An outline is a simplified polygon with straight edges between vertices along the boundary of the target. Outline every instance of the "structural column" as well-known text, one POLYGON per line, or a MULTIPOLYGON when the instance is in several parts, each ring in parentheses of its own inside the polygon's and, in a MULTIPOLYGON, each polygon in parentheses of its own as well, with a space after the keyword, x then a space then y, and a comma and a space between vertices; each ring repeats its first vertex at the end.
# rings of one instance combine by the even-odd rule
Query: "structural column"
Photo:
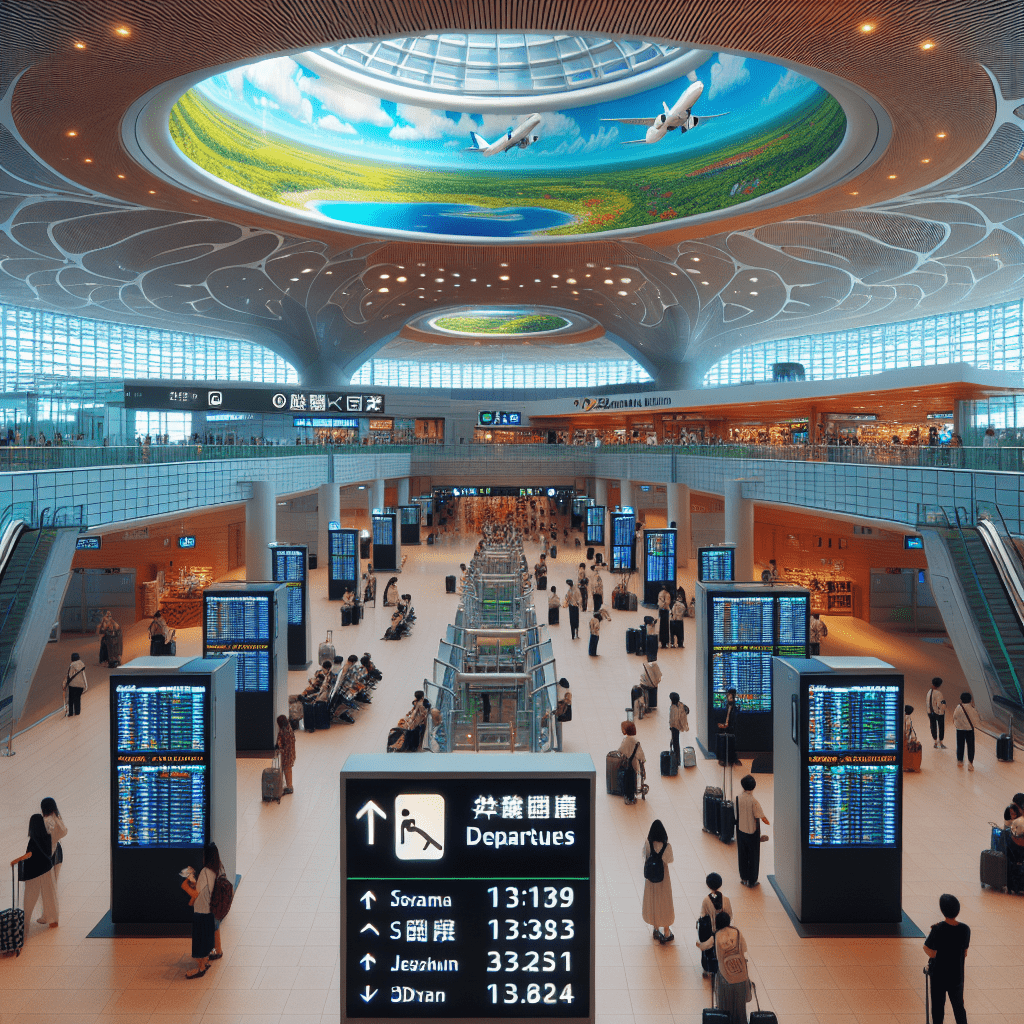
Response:
POLYGON ((677 531, 676 558, 676 567, 687 566, 691 543, 690 520, 690 489, 688 485, 668 483, 666 487, 667 507, 667 526, 671 528, 674 522, 677 531))
POLYGON ((385 505, 385 479, 377 479, 366 489, 369 497, 369 507, 371 515, 374 509, 383 509, 385 505))
POLYGON ((397 502, 398 506, 408 506, 410 503, 410 479, 407 477, 397 479, 397 502))
POLYGON ((330 522, 340 522, 340 490, 338 484, 334 483, 322 484, 318 489, 318 524, 317 545, 318 567, 327 568, 330 553, 328 531, 330 522))
POLYGON ((246 581, 272 581, 272 563, 269 545, 276 541, 276 494, 273 485, 266 481, 250 481, 251 495, 246 501, 246 581))
POLYGON ((725 480, 725 498, 724 521, 725 543, 735 545, 735 579, 740 583, 754 580, 753 548, 754 534, 754 502, 743 496, 744 479, 725 480))
POLYGON ((633 482, 628 479, 624 478, 620 480, 620 508, 624 506, 633 506, 632 494, 633 482))

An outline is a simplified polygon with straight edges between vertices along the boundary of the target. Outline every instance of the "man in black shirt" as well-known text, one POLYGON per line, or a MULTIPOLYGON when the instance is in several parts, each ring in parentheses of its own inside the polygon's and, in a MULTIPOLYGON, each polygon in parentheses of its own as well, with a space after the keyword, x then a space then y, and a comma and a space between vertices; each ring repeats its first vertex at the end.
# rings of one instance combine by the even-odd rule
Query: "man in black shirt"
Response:
POLYGON ((968 1024, 963 1002, 964 978, 964 963, 970 940, 970 928, 956 920, 960 910, 960 904, 956 897, 949 894, 943 894, 939 901, 939 908, 945 919, 932 927, 924 946, 925 951, 931 961, 929 966, 932 1007, 932 1017, 934 1024, 943 1024, 945 1005, 947 994, 957 1024, 968 1024))

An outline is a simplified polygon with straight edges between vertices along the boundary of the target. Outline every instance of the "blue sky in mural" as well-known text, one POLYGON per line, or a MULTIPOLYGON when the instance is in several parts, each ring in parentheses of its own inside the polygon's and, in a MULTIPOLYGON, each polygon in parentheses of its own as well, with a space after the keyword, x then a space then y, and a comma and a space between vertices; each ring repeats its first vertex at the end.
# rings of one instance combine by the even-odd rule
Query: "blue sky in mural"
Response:
POLYGON ((301 56, 273 58, 217 75, 196 87, 211 102, 258 129, 354 157, 425 167, 500 172, 513 165, 521 171, 567 169, 574 165, 602 167, 641 165, 701 152, 749 134, 820 93, 817 84, 792 70, 744 56, 717 54, 696 70, 705 90, 691 111, 697 116, 730 112, 685 134, 675 131, 654 145, 623 145, 627 140, 644 138, 644 127, 603 122, 602 118, 653 117, 662 112, 662 102, 671 106, 690 83, 685 77, 641 93, 598 104, 542 113, 539 143, 488 158, 466 151, 472 130, 492 141, 527 116, 494 114, 478 115, 437 110, 385 100, 317 76, 301 65, 301 56))

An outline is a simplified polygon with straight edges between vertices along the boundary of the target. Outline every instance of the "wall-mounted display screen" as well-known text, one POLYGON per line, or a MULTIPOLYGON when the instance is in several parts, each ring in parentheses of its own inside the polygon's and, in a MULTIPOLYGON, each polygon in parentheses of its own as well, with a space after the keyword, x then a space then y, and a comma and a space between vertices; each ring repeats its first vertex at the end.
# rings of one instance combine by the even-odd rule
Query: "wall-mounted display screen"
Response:
POLYGON ((94 537, 80 537, 76 539, 76 550, 101 550, 102 539, 99 535, 94 537))
POLYGON ((118 816, 117 825, 118 845, 124 847, 204 847, 206 837, 207 765, 175 763, 162 765, 130 764, 117 766, 118 816))
POLYGON ((896 750, 902 735, 903 708, 900 703, 900 687, 896 685, 858 685, 836 686, 811 684, 808 689, 808 752, 874 752, 896 750))
POLYGON ((569 776, 553 768, 550 775, 504 776, 459 771, 458 775, 342 777, 342 1021, 404 1018, 475 1021, 545 1019, 592 1021, 592 825, 593 777, 569 776))
POLYGON ((174 684, 148 686, 133 684, 116 684, 116 736, 118 753, 201 751, 205 749, 206 687, 174 684))
POLYGON ((808 843, 811 848, 828 847, 895 847, 899 839, 899 790, 900 768, 892 754, 892 763, 817 763, 811 757, 807 768, 809 793, 808 818, 808 843))
POLYGON ((735 553, 733 547, 707 547, 698 549, 698 581, 727 582, 734 579, 734 561, 735 553))
POLYGON ((188 536, 180 536, 178 539, 178 548, 185 549, 194 548, 196 545, 196 538, 193 534, 188 536))
POLYGON ((204 653, 208 658, 233 654, 237 655, 236 692, 244 693, 269 692, 271 671, 270 596, 248 594, 230 595, 205 593, 204 653))
POLYGON ((401 525, 420 525, 421 508, 417 505, 411 506, 400 506, 399 511, 401 525))
POLYGON ((809 595, 800 594, 778 596, 778 630, 776 642, 776 653, 781 656, 805 657, 808 639, 809 603, 809 595))
POLYGON ((918 550, 924 548, 923 537, 919 535, 914 536, 908 535, 904 537, 904 548, 907 550, 918 550))

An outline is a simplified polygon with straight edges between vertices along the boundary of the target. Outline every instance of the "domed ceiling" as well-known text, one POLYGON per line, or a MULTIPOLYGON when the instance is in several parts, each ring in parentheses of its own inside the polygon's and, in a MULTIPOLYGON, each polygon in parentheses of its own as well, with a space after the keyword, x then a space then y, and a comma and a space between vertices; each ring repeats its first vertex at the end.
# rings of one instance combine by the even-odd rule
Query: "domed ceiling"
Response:
MULTIPOLYGON (((871 325, 1006 301, 1024 293, 1024 105, 1024 7, 991 0, 908 1, 871 14, 857 3, 775 0, 739 7, 729 0, 660 5, 644 0, 508 5, 498 25, 490 0, 449 5, 393 0, 344 5, 328 2, 196 5, 180 0, 68 3, 25 0, 7 11, 0 79, 0 302, 169 329, 242 337, 274 347, 311 383, 343 382, 416 316, 460 306, 551 306, 588 314, 663 387, 696 382, 725 351, 760 340, 871 325), (712 95, 708 63, 765 61, 801 75, 841 103, 848 122, 842 146, 820 166, 830 168, 858 147, 833 183, 807 194, 752 196, 710 217, 672 218, 627 234, 443 243, 350 232, 341 222, 299 221, 281 204, 242 194, 181 157, 173 174, 148 149, 147 125, 167 137, 171 109, 182 93, 213 76, 235 74, 277 54, 309 54, 360 75, 359 63, 393 67, 424 36, 485 31, 562 39, 659 41, 651 66, 591 79, 584 89, 618 88, 649 72, 642 89, 677 93, 691 69, 706 87, 691 111, 729 114, 653 144, 622 146, 622 140, 646 135, 647 126, 601 121, 624 153, 670 145, 681 153, 733 119, 731 94, 712 95), (160 119, 139 120, 157 97, 167 100, 160 119), (674 62, 693 50, 708 54, 687 71, 674 62), (394 275, 388 294, 379 293, 381 273, 394 275)), ((434 142, 469 146, 463 116, 479 126, 498 114, 483 101, 503 103, 505 130, 524 114, 575 116, 563 82, 557 88, 483 96, 484 89, 425 105, 460 127, 434 142)), ((379 110, 412 133, 418 123, 397 114, 407 83, 385 70, 376 76, 379 110)), ((518 173, 540 150, 532 144, 512 155, 480 156, 518 173)), ((584 103, 614 104, 621 114, 630 98, 597 93, 584 103)), ((610 52, 594 41, 586 58, 596 69, 610 52)), ((599 131, 579 123, 579 149, 599 131)), ((440 69, 428 88, 442 92, 440 69)))

